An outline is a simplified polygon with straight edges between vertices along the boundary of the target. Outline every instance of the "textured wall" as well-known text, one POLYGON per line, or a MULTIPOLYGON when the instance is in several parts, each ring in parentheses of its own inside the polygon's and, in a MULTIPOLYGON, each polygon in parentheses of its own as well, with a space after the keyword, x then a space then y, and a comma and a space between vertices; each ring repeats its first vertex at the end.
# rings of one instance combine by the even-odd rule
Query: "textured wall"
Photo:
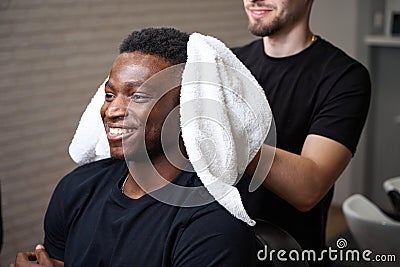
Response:
POLYGON ((43 216, 52 191, 58 180, 75 166, 68 156, 67 149, 83 109, 107 74, 118 51, 119 42, 132 30, 150 26, 173 26, 188 32, 197 31, 216 36, 231 46, 244 44, 252 38, 247 31, 247 21, 242 6, 242 1, 220 0, 203 0, 199 1, 179 0, 115 0, 111 1, 91 0, 0 0, 0 116, 1 120, 0 157, 0 175, 2 189, 3 211, 5 236, 0 263, 3 267, 13 259, 17 251, 32 249, 34 245, 43 239, 43 216))

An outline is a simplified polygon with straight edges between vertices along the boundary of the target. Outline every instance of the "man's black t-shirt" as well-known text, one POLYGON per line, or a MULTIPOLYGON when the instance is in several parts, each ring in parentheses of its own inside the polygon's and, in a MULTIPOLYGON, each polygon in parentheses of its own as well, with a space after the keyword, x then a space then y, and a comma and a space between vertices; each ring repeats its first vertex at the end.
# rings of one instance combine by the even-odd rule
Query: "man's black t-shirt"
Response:
MULTIPOLYGON (((196 207, 179 207, 165 204, 147 195, 137 199, 128 198, 121 191, 121 185, 128 171, 124 160, 106 159, 79 167, 61 180, 54 192, 45 216, 45 247, 51 257, 63 261, 66 266, 209 266, 253 266, 256 256, 254 234, 251 228, 231 215, 216 202, 196 207)), ((195 173, 183 172, 172 182, 187 187, 202 186, 201 182, 195 173)))
MULTIPOLYGON (((282 58, 272 58, 265 54, 262 38, 243 47, 232 50, 252 73, 263 88, 269 101, 276 125, 277 141, 277 147, 296 154, 300 154, 307 135, 314 134, 326 137, 336 141, 344 145, 354 154, 367 114, 369 106, 371 85, 368 71, 362 65, 328 42, 319 37, 313 44, 298 54, 282 58)), ((237 185, 240 191, 246 208, 251 216, 266 219, 282 227, 294 236, 305 249, 322 250, 325 246, 325 233, 327 212, 332 199, 333 189, 309 212, 300 212, 285 201, 266 189, 261 187, 253 193, 248 192, 249 177, 244 177, 237 185)))

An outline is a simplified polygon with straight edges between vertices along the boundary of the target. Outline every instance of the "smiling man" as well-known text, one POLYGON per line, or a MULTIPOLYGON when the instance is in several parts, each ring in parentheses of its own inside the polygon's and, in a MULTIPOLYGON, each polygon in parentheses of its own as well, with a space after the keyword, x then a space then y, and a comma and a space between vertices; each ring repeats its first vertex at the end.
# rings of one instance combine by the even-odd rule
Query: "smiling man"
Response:
MULTIPOLYGON (((160 89, 160 84, 145 81, 172 66, 186 61, 187 34, 168 28, 155 29, 151 28, 133 32, 121 43, 119 55, 113 64, 105 88, 105 100, 100 112, 106 131, 112 157, 81 166, 63 178, 55 189, 46 214, 45 223, 45 249, 39 245, 34 252, 18 253, 16 266, 36 266, 28 260, 36 260, 43 266, 211 266, 253 266, 256 258, 254 234, 248 226, 231 215, 215 201, 198 207, 181 207, 168 205, 153 198, 146 192, 162 190, 162 186, 152 183, 150 189, 145 189, 137 183, 138 180, 147 181, 160 177, 175 184, 186 187, 198 187, 203 185, 195 173, 183 170, 170 162, 166 154, 175 156, 182 165, 188 164, 185 158, 177 156, 186 154, 179 132, 179 119, 175 111, 179 103, 180 88, 176 87, 169 90, 160 89), (165 130, 167 138, 162 139, 165 130)), ((168 77, 163 78, 168 84, 168 77)), ((189 198, 190 194, 181 197, 189 198)))

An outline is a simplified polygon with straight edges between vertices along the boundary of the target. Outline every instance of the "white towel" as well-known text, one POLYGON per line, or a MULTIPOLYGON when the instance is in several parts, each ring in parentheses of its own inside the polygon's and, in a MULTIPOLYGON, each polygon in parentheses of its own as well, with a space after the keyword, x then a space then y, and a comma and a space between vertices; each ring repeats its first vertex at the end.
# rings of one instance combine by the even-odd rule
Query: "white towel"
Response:
POLYGON ((100 114, 100 110, 105 98, 105 88, 104 90, 105 83, 108 79, 108 76, 103 83, 99 87, 82 115, 74 136, 69 147, 69 153, 73 161, 81 165, 94 161, 110 157, 110 152, 105 130, 100 114))
MULTIPOLYGON (((180 103, 181 127, 182 135, 189 159, 202 182, 212 196, 234 216, 250 225, 255 225, 255 221, 248 216, 242 204, 239 192, 234 186, 245 171, 246 166, 254 157, 266 138, 272 121, 272 114, 268 102, 262 89, 250 72, 224 44, 216 38, 194 33, 189 38, 187 50, 188 57, 183 74, 180 103)), ((100 87, 83 114, 69 149, 71 157, 77 164, 82 164, 110 156, 104 129, 99 114, 100 108, 104 100, 104 82, 100 87)))
POLYGON ((266 138, 272 121, 272 114, 264 92, 250 72, 222 42, 215 38, 197 33, 192 33, 189 39, 188 46, 188 59, 183 73, 180 104, 182 136, 189 158, 196 172, 211 195, 234 216, 250 225, 256 224, 247 214, 242 204, 238 190, 234 185, 243 174, 248 164, 254 157, 266 138))

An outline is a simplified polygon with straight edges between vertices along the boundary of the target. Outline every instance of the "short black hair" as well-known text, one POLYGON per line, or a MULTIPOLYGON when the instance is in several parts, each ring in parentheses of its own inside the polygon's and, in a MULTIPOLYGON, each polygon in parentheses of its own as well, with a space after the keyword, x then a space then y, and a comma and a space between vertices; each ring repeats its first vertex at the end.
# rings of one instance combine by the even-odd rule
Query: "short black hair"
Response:
POLYGON ((187 43, 189 38, 189 34, 173 28, 166 28, 146 28, 138 31, 134 31, 126 38, 122 42, 119 47, 120 53, 128 53, 138 51, 147 54, 160 56, 173 64, 185 63, 187 59, 187 43))

